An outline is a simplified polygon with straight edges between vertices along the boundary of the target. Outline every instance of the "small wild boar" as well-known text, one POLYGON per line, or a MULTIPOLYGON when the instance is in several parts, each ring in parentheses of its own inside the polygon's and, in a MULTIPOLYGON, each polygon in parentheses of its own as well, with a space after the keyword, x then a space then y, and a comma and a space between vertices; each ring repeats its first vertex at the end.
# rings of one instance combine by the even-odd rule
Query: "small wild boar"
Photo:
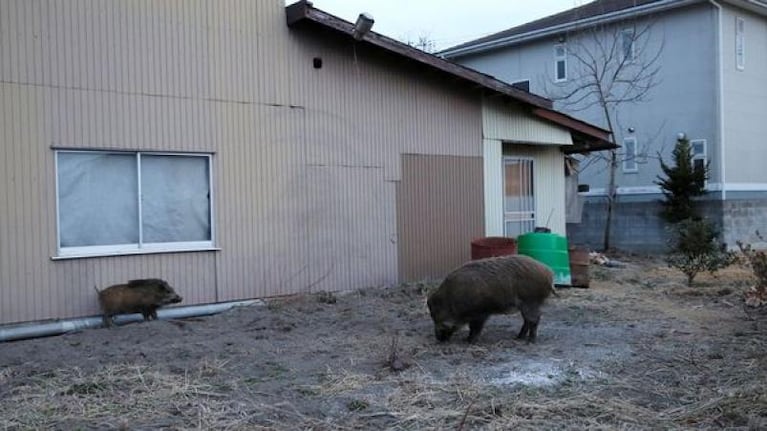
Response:
POLYGON ((452 271, 429 297, 427 303, 434 324, 437 341, 447 341, 456 330, 468 323, 469 327, 468 341, 473 343, 479 335, 486 321, 491 314, 507 313, 515 308, 520 310, 525 322, 516 338, 522 339, 527 337, 528 342, 535 342, 541 312, 540 308, 544 301, 553 291, 553 273, 548 267, 529 257, 520 255, 512 255, 471 261, 452 271))
POLYGON ((108 327, 112 325, 114 315, 126 313, 141 313, 145 320, 157 319, 157 309, 164 305, 178 303, 183 300, 166 281, 159 279, 139 279, 130 281, 126 284, 114 285, 101 291, 97 289, 99 302, 103 313, 103 324, 108 327))

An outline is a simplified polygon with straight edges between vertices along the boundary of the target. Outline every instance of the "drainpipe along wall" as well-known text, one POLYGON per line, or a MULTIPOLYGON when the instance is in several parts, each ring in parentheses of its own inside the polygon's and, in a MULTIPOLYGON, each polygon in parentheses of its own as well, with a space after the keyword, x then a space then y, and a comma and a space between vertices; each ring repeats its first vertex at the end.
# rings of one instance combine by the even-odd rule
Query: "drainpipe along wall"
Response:
MULTIPOLYGON (((58 335, 102 326, 102 317, 88 317, 86 318, 71 319, 52 322, 26 324, 6 327, 0 327, 0 342, 11 341, 32 338, 58 335)), ((237 307, 264 304, 258 300, 239 301, 162 309, 158 310, 158 319, 166 320, 171 319, 178 319, 216 314, 237 307)), ((140 314, 117 315, 114 322, 119 325, 142 321, 144 317, 140 314)))
POLYGON ((717 56, 718 94, 717 98, 719 114, 719 123, 720 171, 721 201, 726 200, 726 186, 725 163, 725 132, 724 128, 725 124, 724 111, 724 71, 723 48, 723 11, 722 6, 718 4, 715 0, 708 0, 717 10, 718 21, 717 30, 718 41, 717 56))

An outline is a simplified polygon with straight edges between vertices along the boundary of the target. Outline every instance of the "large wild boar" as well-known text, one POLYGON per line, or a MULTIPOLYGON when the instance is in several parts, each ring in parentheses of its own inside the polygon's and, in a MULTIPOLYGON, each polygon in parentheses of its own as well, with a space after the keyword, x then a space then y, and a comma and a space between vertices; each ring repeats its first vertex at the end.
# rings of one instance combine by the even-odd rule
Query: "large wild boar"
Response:
POLYGON ((553 273, 548 267, 529 257, 520 255, 511 255, 471 261, 452 271, 429 297, 427 303, 434 324, 436 338, 440 341, 447 341, 456 330, 468 323, 469 327, 468 341, 473 342, 479 335, 486 321, 491 314, 507 313, 515 308, 520 310, 525 322, 516 338, 522 339, 526 337, 529 342, 535 342, 540 316, 540 308, 544 301, 553 291, 553 273))
POLYGON ((125 313, 141 313, 145 320, 157 319, 157 309, 164 305, 178 303, 183 300, 166 281, 159 279, 139 279, 130 281, 126 284, 114 285, 101 291, 97 289, 99 302, 103 313, 103 324, 108 327, 112 325, 114 315, 125 313))

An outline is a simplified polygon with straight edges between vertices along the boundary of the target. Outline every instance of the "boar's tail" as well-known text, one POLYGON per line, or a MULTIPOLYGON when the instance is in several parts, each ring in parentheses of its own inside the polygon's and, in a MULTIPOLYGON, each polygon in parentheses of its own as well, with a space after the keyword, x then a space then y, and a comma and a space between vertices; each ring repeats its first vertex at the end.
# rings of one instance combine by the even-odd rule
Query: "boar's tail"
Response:
POLYGON ((101 293, 97 287, 98 286, 94 285, 94 290, 98 293, 96 294, 100 294, 101 293))

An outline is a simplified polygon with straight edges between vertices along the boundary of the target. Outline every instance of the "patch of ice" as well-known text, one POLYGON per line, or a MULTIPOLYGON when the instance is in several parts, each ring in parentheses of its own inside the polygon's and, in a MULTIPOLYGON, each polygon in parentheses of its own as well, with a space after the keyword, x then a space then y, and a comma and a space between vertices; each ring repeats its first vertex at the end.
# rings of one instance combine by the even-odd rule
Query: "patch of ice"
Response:
POLYGON ((489 379, 489 383, 493 385, 510 385, 519 384, 527 386, 537 386, 535 387, 548 386, 560 383, 568 377, 575 377, 584 379, 596 377, 598 373, 590 369, 582 369, 575 367, 571 364, 565 368, 553 362, 546 362, 533 361, 524 363, 518 363, 510 368, 504 367, 502 369, 496 368, 493 374, 501 376, 489 379))
POLYGON ((528 364, 518 365, 509 370, 501 371, 501 377, 491 379, 490 383, 496 385, 503 385, 520 384, 528 386, 547 386, 559 382, 562 378, 562 370, 557 366, 553 364, 539 363, 530 363, 528 364))

